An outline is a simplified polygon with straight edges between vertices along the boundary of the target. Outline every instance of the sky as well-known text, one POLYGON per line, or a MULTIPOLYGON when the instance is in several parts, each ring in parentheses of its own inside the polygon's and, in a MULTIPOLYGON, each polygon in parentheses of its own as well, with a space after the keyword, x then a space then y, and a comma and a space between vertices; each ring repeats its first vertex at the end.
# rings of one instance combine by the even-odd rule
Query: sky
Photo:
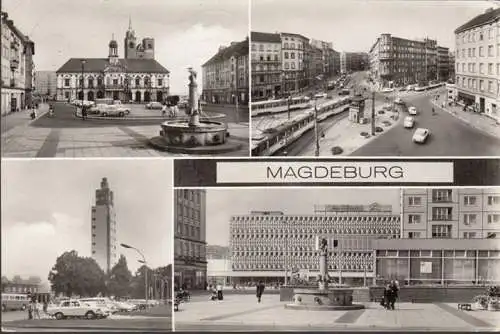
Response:
MULTIPOLYGON (((67 251, 76 250, 80 256, 91 256, 91 208, 95 203, 95 190, 99 188, 102 177, 107 177, 111 189, 114 193, 117 228, 117 242, 132 245, 142 251, 150 267, 166 266, 172 262, 172 190, 171 186, 172 174, 172 164, 170 160, 123 159, 119 160, 2 160, 1 187, 1 266, 2 276, 12 277, 16 274, 26 278, 32 275, 38 276, 45 281, 58 256, 67 251)), ((137 262, 139 255, 132 250, 121 248, 117 252, 126 256, 129 268, 133 273, 141 264, 137 262)))
MULTIPOLYGON (((231 41, 243 41, 248 34, 248 0, 184 0, 180 1, 162 0, 2 0, 2 11, 6 11, 17 27, 35 42, 35 62, 36 70, 57 70, 70 58, 105 58, 108 54, 108 45, 113 35, 118 43, 120 57, 124 55, 124 40, 130 17, 139 42, 144 37, 155 38, 155 59, 170 71, 170 90, 172 94, 187 94, 188 75, 187 68, 192 67, 197 70, 201 80, 201 65, 215 55, 221 45, 229 45, 231 41)), ((199 80, 199 87, 203 81, 199 80)))
POLYGON ((309 38, 317 39, 333 43, 333 48, 338 51, 353 52, 367 52, 381 33, 389 33, 398 37, 412 39, 416 38, 421 39, 428 37, 437 39, 438 45, 448 47, 453 51, 455 46, 454 30, 474 17, 483 13, 488 7, 498 8, 500 2, 479 0, 467 1, 451 1, 447 0, 431 1, 415 0, 411 1, 391 0, 291 0, 253 0, 251 10, 251 21, 252 31, 297 33, 309 38))
POLYGON ((400 189, 380 189, 373 188, 369 189, 329 188, 303 188, 299 189, 289 188, 282 188, 250 189, 208 189, 206 197, 206 240, 209 245, 229 246, 229 223, 231 216, 248 214, 252 211, 282 211, 286 214, 314 214, 314 205, 338 204, 367 205, 376 202, 382 205, 392 205, 394 213, 400 213, 400 189))

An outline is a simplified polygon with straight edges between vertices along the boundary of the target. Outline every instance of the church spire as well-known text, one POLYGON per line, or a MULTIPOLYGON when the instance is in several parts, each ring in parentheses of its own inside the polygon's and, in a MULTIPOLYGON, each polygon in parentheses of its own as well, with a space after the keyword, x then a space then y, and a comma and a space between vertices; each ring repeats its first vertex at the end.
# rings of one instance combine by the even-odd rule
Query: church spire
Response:
POLYGON ((129 15, 129 28, 127 29, 132 30, 132 26, 131 15, 129 15))

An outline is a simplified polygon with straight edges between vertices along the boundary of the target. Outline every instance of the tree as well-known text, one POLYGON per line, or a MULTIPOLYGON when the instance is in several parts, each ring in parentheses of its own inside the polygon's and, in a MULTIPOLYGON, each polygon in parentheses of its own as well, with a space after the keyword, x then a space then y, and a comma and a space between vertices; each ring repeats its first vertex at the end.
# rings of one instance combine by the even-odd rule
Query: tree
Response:
POLYGON ((76 295, 85 296, 93 296, 106 293, 105 276, 104 272, 99 266, 94 259, 85 257, 80 257, 76 251, 72 250, 64 253, 56 259, 56 263, 49 274, 48 280, 51 282, 52 290, 57 294, 62 293, 68 296, 76 295))
POLYGON ((10 281, 6 276, 2 276, 1 278, 1 282, 2 286, 3 284, 7 284, 11 282, 10 281))
POLYGON ((152 278, 152 270, 145 265, 138 268, 132 280, 131 295, 132 293, 133 298, 144 299, 146 294, 145 281, 146 270, 147 271, 148 279, 148 286, 152 286, 151 283, 154 278, 152 278))
POLYGON ((129 296, 131 291, 131 287, 132 275, 128 268, 127 262, 125 256, 121 255, 116 265, 112 269, 109 276, 108 286, 108 290, 110 294, 118 297, 122 297, 129 296))
POLYGON ((15 275, 12 280, 13 283, 18 284, 24 283, 24 281, 21 277, 20 275, 15 275))

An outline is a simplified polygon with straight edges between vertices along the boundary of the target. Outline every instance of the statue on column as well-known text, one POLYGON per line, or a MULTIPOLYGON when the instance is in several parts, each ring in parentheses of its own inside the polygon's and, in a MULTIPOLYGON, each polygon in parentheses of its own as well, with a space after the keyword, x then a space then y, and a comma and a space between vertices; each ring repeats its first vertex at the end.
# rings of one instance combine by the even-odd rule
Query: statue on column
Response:
POLYGON ((192 127, 196 126, 200 126, 199 113, 199 105, 197 93, 197 84, 196 80, 197 76, 197 72, 192 68, 188 68, 189 74, 190 72, 189 79, 189 107, 190 111, 189 115, 190 117, 188 125, 192 127))

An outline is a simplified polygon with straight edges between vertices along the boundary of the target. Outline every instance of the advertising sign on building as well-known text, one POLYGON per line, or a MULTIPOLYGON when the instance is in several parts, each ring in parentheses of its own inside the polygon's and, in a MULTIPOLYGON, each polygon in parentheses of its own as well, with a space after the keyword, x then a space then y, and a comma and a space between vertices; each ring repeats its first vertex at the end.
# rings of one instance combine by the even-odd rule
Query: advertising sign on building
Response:
POLYGON ((432 273, 432 262, 421 262, 420 265, 420 272, 425 274, 429 274, 432 273))

